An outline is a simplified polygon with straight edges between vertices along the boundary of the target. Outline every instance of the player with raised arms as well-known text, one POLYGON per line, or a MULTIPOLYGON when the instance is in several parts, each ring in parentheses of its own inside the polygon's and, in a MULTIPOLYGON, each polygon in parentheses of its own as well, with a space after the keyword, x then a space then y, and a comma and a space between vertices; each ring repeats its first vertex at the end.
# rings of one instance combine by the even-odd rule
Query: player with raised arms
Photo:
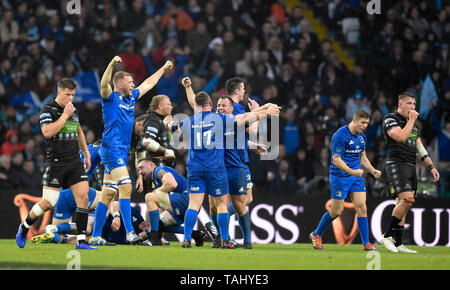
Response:
POLYGON ((144 241, 141 237, 137 236, 133 229, 131 220, 130 207, 130 199, 132 191, 132 186, 127 167, 128 157, 133 129, 135 110, 135 102, 155 86, 164 73, 168 70, 172 69, 173 65, 171 61, 167 61, 161 68, 135 88, 133 78, 129 72, 119 71, 114 74, 113 81, 114 91, 111 87, 110 83, 114 66, 122 61, 119 56, 115 56, 110 62, 103 75, 101 81, 102 111, 103 109, 104 129, 102 140, 101 157, 105 167, 104 180, 101 200, 97 204, 93 233, 89 244, 98 245, 104 245, 106 241, 101 236, 101 232, 106 219, 106 214, 110 203, 116 194, 115 185, 119 194, 119 206, 126 231, 127 239, 127 243, 134 244, 144 241))

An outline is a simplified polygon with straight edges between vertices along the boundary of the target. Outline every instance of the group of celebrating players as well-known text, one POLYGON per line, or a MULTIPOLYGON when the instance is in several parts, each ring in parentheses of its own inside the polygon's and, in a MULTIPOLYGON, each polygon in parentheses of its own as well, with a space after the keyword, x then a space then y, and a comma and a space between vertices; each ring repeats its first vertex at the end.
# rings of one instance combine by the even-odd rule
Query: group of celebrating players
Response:
MULTIPOLYGON (((153 96, 148 115, 135 118, 135 102, 155 86, 166 71, 174 67, 170 60, 136 88, 131 74, 121 71, 113 72, 116 65, 121 62, 120 57, 114 56, 100 80, 104 129, 101 141, 88 146, 79 122, 79 116, 72 103, 77 85, 69 77, 58 81, 57 97, 42 109, 40 115, 41 131, 47 141, 45 169, 42 179, 43 189, 42 200, 35 204, 20 225, 16 237, 17 244, 21 249, 26 245, 28 229, 47 211, 53 209, 53 223, 45 227, 44 234, 33 237, 32 242, 76 242, 76 249, 97 250, 97 246, 112 246, 116 244, 105 239, 104 228, 109 227, 115 232, 123 223, 125 244, 163 245, 161 232, 184 233, 183 248, 190 248, 192 238, 197 246, 203 246, 204 233, 193 229, 206 193, 208 197, 211 222, 207 227, 213 238, 213 248, 236 248, 229 235, 230 214, 236 214, 243 237, 243 248, 252 250, 250 217, 246 209, 253 199, 251 177, 248 165, 248 148, 262 155, 267 153, 265 146, 251 141, 250 135, 258 133, 258 120, 264 116, 279 116, 281 107, 270 103, 261 106, 249 98, 249 113, 241 103, 246 90, 243 80, 236 76, 225 83, 226 95, 220 97, 215 105, 217 112, 212 111, 214 106, 208 93, 202 91, 195 93, 187 76, 181 82, 185 89, 188 102, 195 114, 180 120, 171 117, 172 106, 168 95, 153 96), (149 227, 136 227, 133 223, 131 202, 132 182, 127 168, 132 136, 138 139, 135 153, 138 178, 136 185, 139 192, 143 190, 143 180, 151 180, 155 186, 145 197, 149 227), (182 176, 173 168, 175 142, 188 148, 187 177, 182 176), (89 181, 100 162, 105 165, 102 192, 89 187, 89 181), (89 220, 89 213, 95 210, 95 216, 89 220), (105 225, 109 214, 111 224, 105 225), (76 240, 72 238, 67 234, 75 234, 76 240), (76 223, 69 223, 72 216, 76 223)), ((429 167, 436 183, 439 179, 439 174, 424 147, 414 123, 419 114, 415 111, 415 95, 409 91, 399 94, 398 110, 384 117, 383 130, 389 154, 386 163, 385 174, 397 202, 381 242, 386 249, 393 252, 415 252, 402 245, 402 232, 406 214, 413 204, 417 183, 415 165, 417 156, 429 167)), ((363 132, 368 125, 370 116, 366 111, 360 110, 355 113, 352 121, 338 130, 332 137, 332 154, 330 170, 331 209, 323 215, 317 227, 309 236, 315 249, 323 249, 322 236, 328 225, 342 213, 345 197, 350 196, 355 206, 358 226, 364 250, 377 250, 369 241, 365 188, 362 176, 365 169, 377 179, 383 174, 372 166, 366 155, 366 138, 363 132)))

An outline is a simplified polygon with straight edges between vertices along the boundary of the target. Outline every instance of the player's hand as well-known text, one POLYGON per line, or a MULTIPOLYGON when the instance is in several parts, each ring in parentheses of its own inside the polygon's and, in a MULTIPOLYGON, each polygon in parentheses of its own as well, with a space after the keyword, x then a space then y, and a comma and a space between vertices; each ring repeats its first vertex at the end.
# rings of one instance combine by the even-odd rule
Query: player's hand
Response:
POLYGON ((167 60, 163 67, 165 71, 171 70, 173 68, 173 64, 172 61, 168 60, 168 62, 167 60))
POLYGON ((86 172, 87 171, 89 171, 91 167, 91 161, 90 156, 85 156, 84 164, 86 172))
POLYGON ((173 121, 172 117, 173 116, 169 115, 167 116, 163 119, 163 123, 166 128, 167 126, 167 124, 173 121))
POLYGON ((74 113, 75 109, 74 105, 70 102, 69 103, 65 105, 64 109, 63 114, 65 114, 69 117, 74 113))
POLYGON ((111 224, 111 227, 112 231, 117 232, 120 228, 121 223, 120 218, 121 217, 118 217, 114 218, 111 224))
POLYGON ((263 156, 261 155, 265 155, 269 152, 268 151, 265 144, 256 144, 256 148, 255 150, 258 155, 263 156))
POLYGON ((419 114, 416 110, 410 110, 408 114, 408 116, 410 120, 412 119, 414 121, 418 118, 419 114))
POLYGON ((355 171, 354 169, 352 175, 356 177, 361 177, 363 175, 364 171, 361 169, 356 169, 355 171))
POLYGON ((170 149, 166 149, 164 155, 164 157, 170 159, 174 159, 175 157, 175 155, 174 150, 170 149))
POLYGON ((277 117, 280 113, 280 107, 276 106, 277 107, 273 106, 270 106, 267 110, 267 114, 272 115, 277 115, 277 117))
POLYGON ((256 101, 251 99, 252 98, 248 98, 249 101, 248 106, 251 112, 252 111, 255 109, 260 107, 260 106, 256 101))
POLYGON ((434 169, 431 169, 431 173, 433 177, 433 182, 435 182, 435 183, 439 181, 440 177, 440 175, 437 169, 436 168, 432 168, 434 169))
POLYGON ((122 62, 122 60, 120 56, 116 56, 112 59, 111 64, 112 66, 113 64, 113 66, 117 64, 118 63, 122 62))
POLYGON ((375 169, 372 173, 373 176, 377 179, 381 177, 382 173, 380 170, 375 169))
POLYGON ((188 77, 186 77, 182 79, 182 85, 186 88, 192 87, 191 86, 191 79, 188 77))
POLYGON ((136 181, 136 190, 138 193, 142 193, 143 191, 143 178, 141 174, 139 174, 136 181))

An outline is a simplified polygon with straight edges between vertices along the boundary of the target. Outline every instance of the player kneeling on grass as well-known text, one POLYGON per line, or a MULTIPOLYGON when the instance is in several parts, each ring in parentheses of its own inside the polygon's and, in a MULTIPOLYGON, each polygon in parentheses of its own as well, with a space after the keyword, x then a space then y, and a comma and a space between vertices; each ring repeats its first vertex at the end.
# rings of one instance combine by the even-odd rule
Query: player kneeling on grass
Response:
POLYGON ((333 220, 341 215, 343 211, 345 198, 350 195, 357 214, 357 222, 362 242, 364 246, 364 250, 368 251, 377 249, 369 242, 369 234, 366 203, 366 192, 362 176, 363 172, 361 166, 367 170, 376 178, 381 177, 381 172, 373 167, 365 154, 366 138, 363 132, 366 128, 369 122, 369 114, 363 110, 358 110, 354 115, 352 120, 349 124, 342 127, 332 136, 332 158, 329 173, 331 196, 331 209, 324 214, 317 228, 309 235, 315 249, 323 249, 322 244, 322 236, 325 229, 333 220))
MULTIPOLYGON (((171 167, 163 166, 158 166, 149 158, 145 158, 138 161, 138 173, 142 175, 144 180, 152 180, 155 185, 155 190, 145 195, 145 199, 147 207, 151 230, 148 236, 149 241, 155 246, 162 245, 161 239, 163 232, 167 232, 184 234, 184 227, 180 225, 184 223, 184 216, 189 204, 189 196, 187 192, 187 180, 171 167), (160 214, 160 209, 163 212, 160 214)), ((196 246, 203 246, 205 233, 195 230, 191 233, 196 246)))

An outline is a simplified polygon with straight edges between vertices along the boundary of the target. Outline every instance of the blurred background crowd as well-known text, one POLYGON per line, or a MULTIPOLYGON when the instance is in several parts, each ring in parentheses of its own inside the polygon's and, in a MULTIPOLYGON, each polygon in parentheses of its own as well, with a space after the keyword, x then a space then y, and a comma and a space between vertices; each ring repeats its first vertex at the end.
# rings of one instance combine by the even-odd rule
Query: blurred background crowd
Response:
MULTIPOLYGON (((269 102, 283 106, 279 124, 280 141, 279 156, 275 161, 261 161, 255 153, 250 153, 250 167, 256 192, 266 191, 277 195, 316 194, 328 196, 328 170, 330 159, 331 136, 341 126, 349 122, 357 109, 366 109, 372 116, 366 134, 368 138, 367 155, 376 168, 382 169, 386 151, 381 129, 382 116, 395 109, 398 93, 407 89, 416 89, 422 139, 441 174, 440 186, 431 185, 429 172, 420 164, 417 168, 420 182, 419 193, 430 196, 450 196, 448 179, 450 168, 450 60, 448 46, 450 42, 450 1, 382 0, 380 14, 368 14, 366 7, 368 1, 344 0, 265 1, 261 0, 189 0, 185 1, 151 0, 102 0, 82 1, 77 14, 67 14, 67 1, 30 0, 26 1, 0 0, 0 189, 40 188, 45 142, 40 132, 38 121, 39 107, 55 98, 55 83, 63 77, 77 77, 92 71, 100 76, 114 55, 121 55, 123 69, 133 74, 136 86, 170 59, 175 61, 175 69, 163 76, 157 86, 136 104, 136 117, 146 112, 153 94, 168 94, 174 106, 173 113, 191 113, 180 79, 188 74, 193 82, 194 91, 206 90, 214 99, 225 93, 224 84, 227 79, 238 75, 245 80, 246 95, 261 104, 269 102), (338 48, 342 49, 353 62, 348 65, 338 48)), ((81 101, 76 104, 88 143, 100 138, 103 130, 100 96, 81 101)), ((388 196, 386 184, 365 175, 368 195, 388 196)), ((177 151, 177 170, 184 174, 186 151, 177 151)), ((135 172, 134 162, 130 162, 130 172, 135 172)))

